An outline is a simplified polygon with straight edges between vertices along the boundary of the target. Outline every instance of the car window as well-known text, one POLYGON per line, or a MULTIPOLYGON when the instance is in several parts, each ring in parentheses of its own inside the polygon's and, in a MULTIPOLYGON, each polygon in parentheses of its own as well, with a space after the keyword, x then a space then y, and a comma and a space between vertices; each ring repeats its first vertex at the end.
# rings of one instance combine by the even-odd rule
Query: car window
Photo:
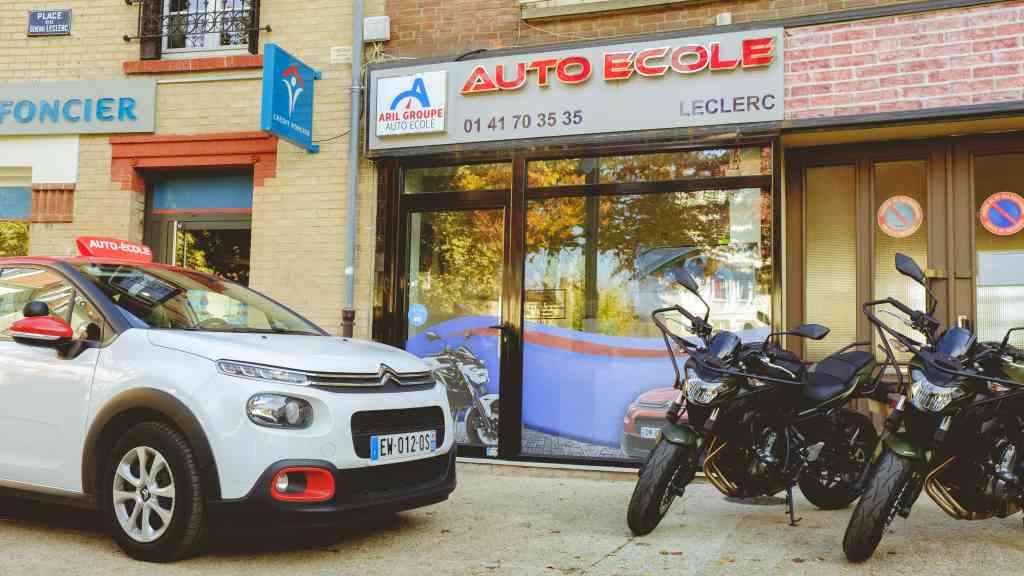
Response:
POLYGON ((129 324, 139 328, 172 329, 217 332, 265 332, 318 335, 324 333, 315 325, 262 295, 236 283, 198 272, 156 265, 142 265, 89 263, 77 265, 78 270, 91 280, 117 307, 129 324))
POLYGON ((102 317, 90 302, 76 293, 75 289, 63 276, 52 270, 31 267, 19 268, 0 268, 0 334, 4 339, 9 339, 6 333, 12 323, 23 318, 23 308, 29 301, 43 301, 49 306, 50 316, 69 322, 76 338, 101 342, 112 334, 111 330, 105 329, 106 325, 102 317))

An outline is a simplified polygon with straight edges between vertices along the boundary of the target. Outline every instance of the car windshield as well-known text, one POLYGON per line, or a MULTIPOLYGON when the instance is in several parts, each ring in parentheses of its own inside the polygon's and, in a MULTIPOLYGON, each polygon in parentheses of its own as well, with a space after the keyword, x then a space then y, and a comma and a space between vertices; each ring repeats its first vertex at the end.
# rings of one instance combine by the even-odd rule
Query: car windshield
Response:
POLYGON ((92 281, 117 307, 131 326, 141 328, 190 330, 213 332, 277 333, 323 335, 322 331, 313 324, 269 299, 238 284, 199 272, 156 266, 125 264, 87 263, 76 265, 77 269, 92 281))

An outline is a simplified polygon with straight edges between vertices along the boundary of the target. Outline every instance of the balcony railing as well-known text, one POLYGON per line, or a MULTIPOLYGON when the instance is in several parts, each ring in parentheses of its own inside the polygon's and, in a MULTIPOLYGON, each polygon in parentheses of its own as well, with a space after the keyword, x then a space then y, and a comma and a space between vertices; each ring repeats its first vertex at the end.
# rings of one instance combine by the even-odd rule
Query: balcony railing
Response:
POLYGON ((140 5, 137 31, 135 35, 124 35, 124 41, 139 40, 142 44, 142 59, 159 58, 162 53, 217 51, 248 48, 251 53, 258 53, 258 32, 271 30, 270 26, 261 26, 259 16, 259 0, 124 0, 129 4, 140 5))

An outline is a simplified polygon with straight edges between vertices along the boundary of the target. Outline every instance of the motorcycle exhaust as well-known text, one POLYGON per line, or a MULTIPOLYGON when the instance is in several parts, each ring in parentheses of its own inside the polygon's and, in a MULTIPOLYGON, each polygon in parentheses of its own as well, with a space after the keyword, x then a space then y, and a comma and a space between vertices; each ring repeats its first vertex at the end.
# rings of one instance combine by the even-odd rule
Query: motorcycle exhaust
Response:
POLYGON ((731 497, 735 497, 739 492, 738 486, 730 480, 721 470, 716 461, 723 449, 727 447, 728 443, 721 441, 716 437, 709 448, 709 452, 705 459, 703 468, 706 478, 721 492, 725 495, 731 497))
POLYGON ((980 520, 993 517, 991 513, 971 512, 959 503, 942 483, 938 480, 938 476, 942 471, 956 460, 955 456, 949 458, 926 476, 925 483, 925 490, 931 499, 945 512, 952 517, 959 520, 980 520))

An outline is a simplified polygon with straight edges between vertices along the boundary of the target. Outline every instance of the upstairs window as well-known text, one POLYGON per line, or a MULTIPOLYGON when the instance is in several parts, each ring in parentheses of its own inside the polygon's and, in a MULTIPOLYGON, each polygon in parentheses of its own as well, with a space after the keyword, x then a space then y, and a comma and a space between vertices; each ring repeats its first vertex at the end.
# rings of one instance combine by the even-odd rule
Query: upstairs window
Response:
POLYGON ((195 57, 206 55, 229 55, 233 53, 258 53, 259 13, 259 0, 141 0, 138 38, 142 41, 141 58, 146 59, 195 57))

